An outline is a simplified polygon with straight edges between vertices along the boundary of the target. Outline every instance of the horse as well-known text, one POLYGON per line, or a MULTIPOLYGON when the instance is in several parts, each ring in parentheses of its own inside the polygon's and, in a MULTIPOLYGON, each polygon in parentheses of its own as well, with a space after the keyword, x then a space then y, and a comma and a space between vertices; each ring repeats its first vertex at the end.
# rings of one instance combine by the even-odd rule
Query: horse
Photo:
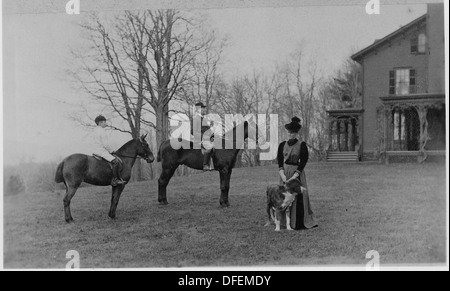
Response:
MULTIPOLYGON (((83 154, 72 154, 64 159, 57 167, 55 178, 55 183, 64 183, 66 187, 66 193, 63 200, 65 215, 65 219, 67 223, 74 222, 70 209, 70 204, 72 199, 82 182, 98 186, 107 186, 111 184, 113 174, 111 165, 106 160, 83 154)), ((112 186, 112 194, 111 205, 109 213, 110 218, 115 219, 117 206, 122 192, 126 184, 131 179, 131 170, 138 156, 151 163, 155 160, 147 142, 145 140, 146 134, 137 139, 130 140, 117 150, 114 154, 122 160, 123 164, 121 175, 125 183, 121 185, 112 186)))
MULTIPOLYGON (((167 187, 175 171, 179 165, 186 165, 187 167, 199 170, 203 170, 203 155, 201 149, 194 149, 192 141, 183 141, 187 144, 190 143, 190 148, 186 149, 182 147, 177 150, 172 147, 170 139, 164 141, 160 146, 157 155, 157 161, 162 163, 162 171, 158 181, 158 201, 160 205, 167 205, 167 187)), ((249 136, 249 121, 246 120, 233 128, 233 147, 230 149, 225 149, 223 146, 226 137, 230 136, 230 132, 226 132, 225 137, 219 137, 222 144, 222 149, 216 148, 211 156, 214 166, 214 170, 219 170, 220 180, 220 186, 221 192, 219 204, 223 208, 230 206, 228 197, 230 185, 230 178, 239 152, 243 146, 245 141, 249 136), (243 125, 244 138, 237 141, 237 135, 240 131, 243 125)), ((251 132, 255 133, 255 137, 250 137, 258 143, 256 126, 253 122, 251 132)))

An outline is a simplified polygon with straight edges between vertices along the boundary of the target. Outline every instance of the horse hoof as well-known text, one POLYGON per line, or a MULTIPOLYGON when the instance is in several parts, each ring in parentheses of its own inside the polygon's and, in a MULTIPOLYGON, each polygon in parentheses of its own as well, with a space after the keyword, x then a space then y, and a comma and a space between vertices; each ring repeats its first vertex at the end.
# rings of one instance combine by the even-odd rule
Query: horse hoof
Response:
POLYGON ((66 222, 70 224, 70 223, 74 223, 75 221, 74 222, 73 218, 69 218, 71 219, 66 219, 66 222))
POLYGON ((164 205, 162 206, 168 205, 168 202, 166 201, 161 201, 160 200, 159 205, 164 205))
POLYGON ((229 208, 230 206, 230 204, 228 203, 221 203, 220 206, 222 208, 229 208))

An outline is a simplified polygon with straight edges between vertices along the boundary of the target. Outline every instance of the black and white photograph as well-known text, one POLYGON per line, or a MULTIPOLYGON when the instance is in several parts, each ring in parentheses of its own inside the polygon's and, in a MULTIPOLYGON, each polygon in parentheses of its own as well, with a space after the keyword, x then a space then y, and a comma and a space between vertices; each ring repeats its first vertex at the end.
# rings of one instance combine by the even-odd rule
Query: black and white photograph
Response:
POLYGON ((255 271, 251 277, 222 273, 208 279, 177 274, 168 284, 174 286, 274 286, 277 278, 262 271, 340 270, 355 271, 420 270, 449 271, 448 212, 448 3, 441 0, 260 0, 190 1, 138 0, 3 0, 1 7, 1 126, 2 196, 0 211, 0 270, 102 270, 255 271))

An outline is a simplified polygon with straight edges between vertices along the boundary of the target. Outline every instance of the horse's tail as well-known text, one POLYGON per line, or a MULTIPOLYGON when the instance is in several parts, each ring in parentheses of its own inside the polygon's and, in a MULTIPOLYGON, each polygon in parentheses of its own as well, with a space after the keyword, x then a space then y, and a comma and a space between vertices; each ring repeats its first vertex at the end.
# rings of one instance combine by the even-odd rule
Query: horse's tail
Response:
POLYGON ((63 168, 64 162, 61 162, 57 167, 57 168, 55 176, 55 182, 58 183, 64 182, 63 172, 63 168))

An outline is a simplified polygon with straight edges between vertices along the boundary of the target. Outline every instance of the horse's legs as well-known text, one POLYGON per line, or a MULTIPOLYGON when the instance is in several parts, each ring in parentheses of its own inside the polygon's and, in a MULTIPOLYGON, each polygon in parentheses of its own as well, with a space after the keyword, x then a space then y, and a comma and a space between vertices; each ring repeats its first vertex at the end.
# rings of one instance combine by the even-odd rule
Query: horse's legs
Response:
POLYGON ((220 185, 221 191, 220 202, 220 206, 223 207, 229 207, 230 205, 228 200, 228 196, 230 185, 230 180, 232 169, 223 169, 219 171, 220 175, 220 185))
POLYGON ((159 179, 158 180, 158 202, 162 205, 166 205, 168 204, 167 200, 166 191, 167 186, 169 183, 178 165, 174 165, 169 167, 164 167, 163 165, 162 172, 159 179))
POLYGON ((113 219, 117 218, 116 217, 116 211, 121 194, 125 186, 126 185, 120 185, 118 186, 112 187, 112 193, 111 204, 109 213, 109 217, 113 219))
POLYGON ((64 204, 65 218, 66 222, 69 223, 74 221, 71 214, 70 208, 70 204, 72 199, 76 192, 78 187, 71 187, 67 185, 66 186, 66 194, 63 200, 64 204))

